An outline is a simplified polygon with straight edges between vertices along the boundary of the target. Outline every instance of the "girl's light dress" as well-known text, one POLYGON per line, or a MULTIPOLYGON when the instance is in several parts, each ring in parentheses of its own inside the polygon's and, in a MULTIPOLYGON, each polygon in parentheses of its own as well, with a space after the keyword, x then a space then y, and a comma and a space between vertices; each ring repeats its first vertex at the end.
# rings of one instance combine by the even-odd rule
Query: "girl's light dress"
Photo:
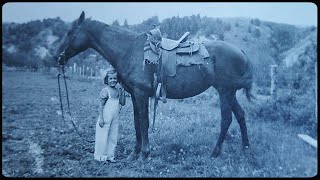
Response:
POLYGON ((94 159, 100 161, 105 161, 108 159, 113 159, 114 157, 115 152, 115 148, 117 144, 118 134, 118 128, 119 116, 120 106, 119 99, 110 96, 109 87, 107 87, 102 90, 100 94, 100 98, 106 98, 108 95, 108 99, 104 106, 103 110, 103 114, 105 125, 101 128, 99 125, 100 115, 96 124, 95 144, 94 159))

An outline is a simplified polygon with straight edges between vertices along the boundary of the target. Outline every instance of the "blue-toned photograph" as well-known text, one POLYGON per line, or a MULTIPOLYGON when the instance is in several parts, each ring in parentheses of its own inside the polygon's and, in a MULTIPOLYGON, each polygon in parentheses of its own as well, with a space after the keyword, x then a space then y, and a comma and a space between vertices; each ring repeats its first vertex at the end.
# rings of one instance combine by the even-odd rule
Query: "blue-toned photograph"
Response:
POLYGON ((316 4, 309 2, 256 3, 232 2, 225 3, 209 2, 98 2, 93 3, 49 2, 9 2, 2 5, 2 176, 17 178, 45 177, 50 178, 241 178, 315 177, 318 172, 317 131, 318 124, 317 67, 318 10, 316 4))

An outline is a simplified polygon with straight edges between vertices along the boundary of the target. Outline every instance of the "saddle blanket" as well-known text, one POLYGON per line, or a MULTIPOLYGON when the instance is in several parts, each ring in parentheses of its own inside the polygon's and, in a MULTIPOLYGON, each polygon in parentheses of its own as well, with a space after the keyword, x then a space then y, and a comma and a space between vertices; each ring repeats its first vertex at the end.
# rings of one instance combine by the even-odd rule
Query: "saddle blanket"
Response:
MULTIPOLYGON (((189 54, 181 55, 183 54, 177 54, 177 49, 174 49, 170 51, 162 50, 161 56, 162 60, 163 67, 166 72, 166 75, 171 77, 175 75, 176 73, 176 69, 177 65, 188 66, 196 64, 204 64, 204 59, 209 57, 209 53, 205 47, 201 42, 200 45, 199 50, 191 55, 189 54)), ((158 64, 159 62, 159 55, 154 52, 153 51, 150 46, 148 48, 148 46, 144 48, 144 59, 143 63, 152 64, 158 64)))

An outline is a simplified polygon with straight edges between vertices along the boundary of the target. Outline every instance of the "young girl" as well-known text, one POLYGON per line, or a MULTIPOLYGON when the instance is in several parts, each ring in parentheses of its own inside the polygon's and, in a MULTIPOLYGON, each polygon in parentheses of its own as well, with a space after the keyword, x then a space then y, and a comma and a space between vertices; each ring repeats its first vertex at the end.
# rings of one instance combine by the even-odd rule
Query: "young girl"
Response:
POLYGON ((99 108, 99 117, 96 125, 95 144, 94 159, 100 161, 106 161, 114 163, 117 161, 114 159, 115 149, 117 144, 118 126, 119 114, 121 107, 125 105, 125 98, 124 91, 121 87, 117 89, 116 86, 118 82, 117 79, 117 74, 114 68, 109 68, 104 79, 104 83, 107 86, 101 91, 99 99, 100 99, 99 108))

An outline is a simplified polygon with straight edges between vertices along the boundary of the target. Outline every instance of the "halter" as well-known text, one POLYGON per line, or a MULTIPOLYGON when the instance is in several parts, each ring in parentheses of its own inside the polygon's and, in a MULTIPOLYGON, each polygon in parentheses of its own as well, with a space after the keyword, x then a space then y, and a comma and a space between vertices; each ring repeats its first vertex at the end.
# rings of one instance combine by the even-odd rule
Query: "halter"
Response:
MULTIPOLYGON (((58 60, 58 61, 60 65, 64 65, 65 61, 65 54, 67 51, 68 49, 69 51, 70 46, 67 46, 60 54, 58 60), (61 62, 61 58, 63 61, 64 62, 61 62)), ((68 45, 72 43, 76 38, 77 37, 77 33, 79 33, 79 29, 82 29, 82 27, 78 25, 76 29, 73 31, 76 31, 73 36, 68 42, 68 45)))

